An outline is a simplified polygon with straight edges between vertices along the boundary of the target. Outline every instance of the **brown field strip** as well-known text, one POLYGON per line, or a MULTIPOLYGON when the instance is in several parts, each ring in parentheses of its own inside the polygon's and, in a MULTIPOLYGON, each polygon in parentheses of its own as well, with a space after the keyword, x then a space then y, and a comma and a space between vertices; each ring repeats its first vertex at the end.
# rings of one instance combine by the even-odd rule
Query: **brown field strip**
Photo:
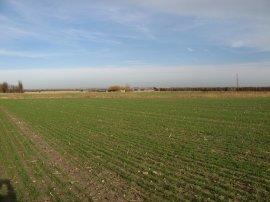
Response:
POLYGON ((35 93, 27 92, 22 94, 14 93, 0 93, 0 99, 51 99, 74 98, 152 98, 177 98, 175 99, 184 98, 211 98, 215 99, 234 98, 251 98, 266 97, 270 97, 270 92, 268 91, 263 92, 257 91, 245 91, 241 92, 233 91, 218 91, 214 92, 208 91, 173 91, 157 92, 159 91, 153 92, 130 92, 124 93, 112 92, 108 93, 98 92, 75 92, 71 91, 55 92, 48 91, 48 92, 39 93, 35 93))

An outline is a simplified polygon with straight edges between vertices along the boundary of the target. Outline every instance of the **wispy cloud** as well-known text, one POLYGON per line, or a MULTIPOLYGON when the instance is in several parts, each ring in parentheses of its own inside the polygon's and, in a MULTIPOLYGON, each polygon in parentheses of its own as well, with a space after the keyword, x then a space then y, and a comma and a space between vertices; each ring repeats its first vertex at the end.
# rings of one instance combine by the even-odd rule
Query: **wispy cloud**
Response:
MULTIPOLYGON (((155 30, 153 24, 158 13, 162 13, 180 16, 186 16, 193 17, 198 20, 188 24, 179 24, 178 31, 191 31, 198 28, 202 28, 213 25, 213 21, 217 25, 224 26, 228 30, 208 30, 207 38, 214 43, 220 43, 237 49, 241 40, 241 47, 253 48, 262 51, 270 51, 270 41, 269 37, 270 33, 270 15, 269 13, 270 1, 260 0, 256 1, 250 0, 229 0, 225 1, 205 0, 200 1, 178 0, 170 0, 166 1, 160 0, 147 0, 149 1, 135 0, 128 1, 118 0, 113 2, 106 0, 102 0, 97 2, 89 1, 84 1, 79 4, 73 0, 69 0, 65 2, 57 1, 52 1, 48 3, 30 0, 26 1, 10 0, 13 9, 19 14, 20 20, 29 25, 24 27, 18 27, 10 26, 11 30, 7 32, 29 36, 33 35, 38 36, 36 27, 42 32, 48 32, 47 35, 57 38, 62 34, 60 29, 51 25, 52 20, 68 23, 84 19, 99 19, 100 22, 108 21, 117 23, 137 31, 139 33, 134 37, 139 37, 143 36, 151 40, 163 40, 157 37, 161 29, 155 30), (55 28, 55 32, 47 31, 55 28)), ((90 33, 87 37, 88 41, 94 35, 90 33)), ((107 41, 115 42, 115 39, 107 39, 107 41)), ((82 37, 87 36, 81 32, 82 37)), ((166 29, 165 25, 159 24, 162 26, 166 29)), ((103 37, 99 36, 96 40, 103 37)))
POLYGON ((45 58, 53 56, 55 56, 54 54, 50 53, 41 53, 26 51, 14 51, 2 49, 0 49, 0 57, 3 56, 13 57, 17 57, 34 58, 45 58))
POLYGON ((258 1, 250 0, 228 0, 224 1, 208 0, 193 1, 187 0, 169 0, 165 1, 161 0, 150 0, 146 1, 142 0, 131 0, 135 5, 144 7, 152 10, 156 12, 156 11, 169 13, 177 15, 182 15, 204 17, 220 18, 225 19, 223 18, 233 19, 237 18, 248 19, 269 19, 269 12, 270 2, 265 0, 256 0, 258 1))
POLYGON ((65 33, 65 37, 69 37, 69 39, 74 40, 84 41, 85 40, 97 43, 104 43, 110 45, 117 45, 122 44, 121 42, 116 40, 117 39, 113 39, 114 37, 108 34, 103 32, 99 32, 87 30, 77 29, 72 28, 63 33, 65 33))
MULTIPOLYGON (((270 14, 269 10, 270 6, 270 1, 260 0, 256 1, 250 0, 229 0, 225 1, 205 0, 198 1, 182 0, 170 0, 166 1, 160 0, 151 0, 145 1, 141 0, 131 1, 136 5, 149 9, 153 12, 161 12, 181 16, 192 16, 201 19, 208 19, 204 25, 206 26, 214 20, 218 23, 226 22, 226 23, 229 28, 233 28, 230 35, 225 38, 220 37, 218 42, 234 47, 240 47, 239 42, 241 39, 241 47, 255 48, 260 51, 270 51, 270 14), (242 29, 248 30, 248 32, 238 32, 242 29), (235 30, 234 28, 237 21, 237 27, 235 30)), ((179 29, 183 29, 197 28, 192 24, 185 27, 179 29)), ((213 35, 218 33, 215 30, 212 35, 210 30, 208 37, 214 37, 213 35)))

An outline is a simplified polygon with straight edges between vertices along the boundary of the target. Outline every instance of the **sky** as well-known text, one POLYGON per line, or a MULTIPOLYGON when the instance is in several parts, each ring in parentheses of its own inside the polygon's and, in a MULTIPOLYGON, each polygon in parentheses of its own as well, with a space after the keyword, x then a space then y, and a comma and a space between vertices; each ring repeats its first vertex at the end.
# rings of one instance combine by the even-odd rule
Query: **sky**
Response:
POLYGON ((270 0, 137 0, 44 0, 40 1, 32 0, 0 0, 0 82, 17 83, 20 79, 28 89, 49 88, 86 88, 107 87, 111 85, 129 85, 135 87, 187 87, 236 86, 236 73, 239 78, 240 86, 270 86, 270 0))

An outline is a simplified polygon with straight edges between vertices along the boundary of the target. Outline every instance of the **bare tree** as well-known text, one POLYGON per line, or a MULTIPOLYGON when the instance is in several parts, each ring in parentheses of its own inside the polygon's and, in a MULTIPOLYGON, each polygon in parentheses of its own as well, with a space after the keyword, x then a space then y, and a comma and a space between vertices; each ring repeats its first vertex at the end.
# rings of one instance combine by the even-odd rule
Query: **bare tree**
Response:
POLYGON ((18 91, 19 93, 23 93, 24 92, 23 85, 21 81, 18 81, 18 91))
POLYGON ((9 86, 7 82, 4 82, 2 85, 2 89, 3 93, 7 93, 9 89, 9 86))
POLYGON ((10 85, 6 82, 0 83, 0 93, 22 93, 24 92, 23 85, 21 81, 18 81, 18 85, 10 85))

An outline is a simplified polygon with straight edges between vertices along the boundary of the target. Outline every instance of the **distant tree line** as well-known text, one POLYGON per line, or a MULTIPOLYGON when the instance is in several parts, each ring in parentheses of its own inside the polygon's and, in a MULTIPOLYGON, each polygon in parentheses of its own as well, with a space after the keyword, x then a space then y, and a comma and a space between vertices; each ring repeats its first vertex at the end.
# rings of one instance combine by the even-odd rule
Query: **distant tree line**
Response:
POLYGON ((270 87, 238 87, 208 87, 188 88, 181 88, 173 87, 171 88, 153 88, 157 91, 270 91, 270 87))
POLYGON ((11 85, 6 82, 0 83, 0 93, 23 93, 24 91, 23 85, 21 81, 19 81, 17 85, 11 85))

